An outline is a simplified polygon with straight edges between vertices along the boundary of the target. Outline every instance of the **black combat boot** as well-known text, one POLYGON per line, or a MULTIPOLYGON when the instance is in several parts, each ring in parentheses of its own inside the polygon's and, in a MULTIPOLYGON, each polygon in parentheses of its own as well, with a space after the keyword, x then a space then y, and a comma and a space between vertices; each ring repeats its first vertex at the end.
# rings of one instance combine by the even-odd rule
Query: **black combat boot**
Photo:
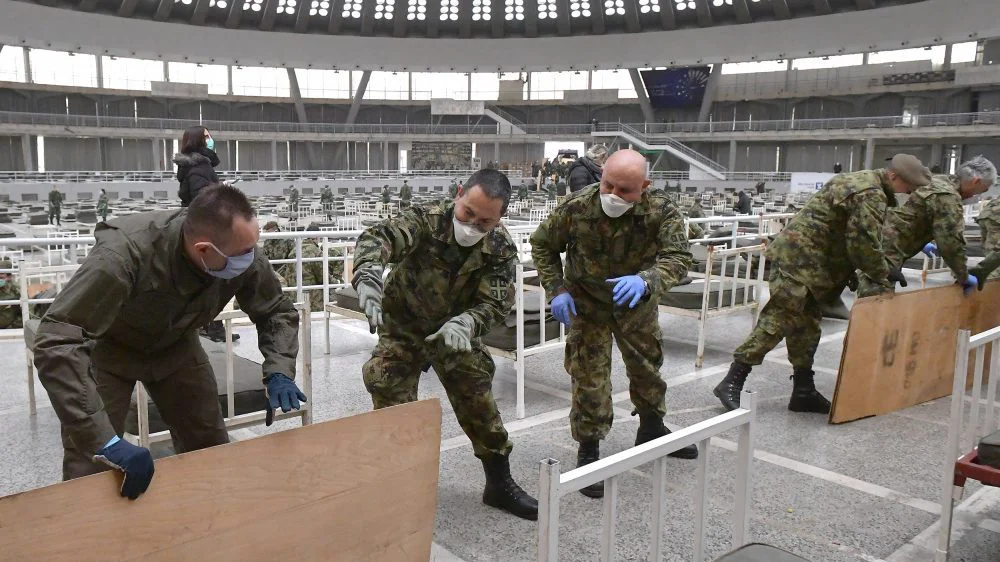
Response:
POLYGON ((752 368, 750 365, 734 361, 731 365, 726 377, 714 388, 713 393, 721 402, 728 412, 739 408, 740 400, 740 396, 747 378, 752 368))
MULTIPOLYGON (((636 436, 635 445, 637 446, 660 437, 670 434, 670 430, 666 428, 661 417, 655 413, 644 414, 640 413, 640 423, 636 436)), ((668 454, 668 456, 685 459, 696 459, 698 456, 698 448, 693 444, 668 454)))
POLYGON ((816 389, 814 383, 814 373, 812 369, 800 368, 794 368, 794 373, 791 377, 793 381, 793 391, 788 406, 789 411, 827 414, 831 411, 831 402, 821 395, 816 389))
MULTIPOLYGON (((579 444, 577 459, 577 466, 578 468, 596 461, 600 459, 599 446, 600 441, 586 441, 579 444)), ((584 488, 579 491, 584 495, 593 498, 602 498, 604 495, 604 482, 600 481, 584 488)))
POLYGON ((483 494, 483 503, 490 506, 506 511, 518 517, 533 521, 537 520, 538 508, 537 500, 533 498, 517 485, 511 476, 508 456, 494 454, 482 459, 486 480, 485 488, 483 494))

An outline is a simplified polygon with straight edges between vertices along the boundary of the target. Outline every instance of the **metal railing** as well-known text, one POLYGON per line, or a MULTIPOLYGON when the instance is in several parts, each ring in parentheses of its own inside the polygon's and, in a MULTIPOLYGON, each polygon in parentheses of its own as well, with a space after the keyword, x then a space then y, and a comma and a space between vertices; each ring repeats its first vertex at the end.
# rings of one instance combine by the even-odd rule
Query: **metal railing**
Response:
POLYGON ((615 559, 615 546, 618 490, 623 474, 640 466, 652 462, 652 504, 649 510, 651 532, 648 561, 662 561, 663 541, 666 513, 665 501, 666 455, 693 444, 699 444, 695 506, 693 560, 704 561, 705 523, 708 500, 708 466, 711 438, 731 429, 739 429, 739 435, 735 461, 736 475, 732 529, 732 544, 734 549, 746 543, 752 485, 753 433, 756 394, 744 389, 740 401, 740 408, 695 424, 654 440, 561 474, 559 461, 550 458, 541 461, 540 470, 537 561, 542 562, 558 562, 560 498, 601 481, 605 483, 601 537, 601 562, 610 562, 615 559))
POLYGON ((649 145, 660 144, 667 146, 685 157, 689 160, 700 163, 704 168, 724 173, 727 168, 709 158, 672 138, 663 136, 658 136, 654 139, 649 137, 644 133, 629 125, 625 124, 620 124, 619 132, 630 136, 649 145))

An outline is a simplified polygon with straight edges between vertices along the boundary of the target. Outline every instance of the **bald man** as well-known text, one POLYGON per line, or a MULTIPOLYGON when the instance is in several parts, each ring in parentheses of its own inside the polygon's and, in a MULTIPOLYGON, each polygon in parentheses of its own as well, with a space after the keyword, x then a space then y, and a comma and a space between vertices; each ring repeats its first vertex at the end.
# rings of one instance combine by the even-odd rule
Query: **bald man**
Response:
MULTIPOLYGON (((570 416, 572 437, 579 443, 578 467, 599 460, 599 442, 610 432, 613 416, 610 381, 612 336, 617 343, 625 364, 635 413, 641 417, 635 442, 636 446, 671 432, 664 425, 666 384, 658 372, 663 362, 657 304, 660 296, 686 275, 692 262, 681 213, 663 191, 649 192, 648 165, 644 157, 633 150, 615 152, 605 164, 601 182, 571 194, 531 236, 533 259, 546 292, 554 296, 551 305, 554 316, 569 329, 564 365, 572 379, 573 401, 570 416), (566 252, 565 269, 559 257, 566 252)), ((590 497, 603 497, 603 483, 597 483, 580 491, 590 497)), ((671 454, 679 458, 697 459, 697 447, 691 446, 671 454)))

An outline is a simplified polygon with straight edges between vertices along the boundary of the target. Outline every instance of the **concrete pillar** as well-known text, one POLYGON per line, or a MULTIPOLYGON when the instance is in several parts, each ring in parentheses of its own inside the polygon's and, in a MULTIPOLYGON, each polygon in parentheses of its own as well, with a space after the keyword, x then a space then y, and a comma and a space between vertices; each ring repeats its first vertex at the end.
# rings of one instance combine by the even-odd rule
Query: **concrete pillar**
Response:
POLYGON ((233 93, 233 69, 232 65, 227 65, 227 94, 231 96, 233 93))
POLYGON ((96 79, 98 88, 104 88, 103 60, 103 55, 95 55, 96 67, 96 79))
POLYGON ((169 72, 169 62, 167 61, 163 61, 163 73, 165 83, 170 81, 169 72))
POLYGON ((34 149, 31 135, 21 135, 22 146, 23 166, 25 171, 35 171, 33 163, 33 155, 34 149))
POLYGON ((387 141, 382 141, 382 170, 389 170, 389 159, 388 154, 389 150, 387 141))
POLYGON ((711 109, 718 87, 718 83, 720 79, 722 65, 716 64, 713 68, 707 82, 699 113, 699 122, 704 122, 708 121, 711 113, 711 109))
POLYGON ((408 71, 408 95, 407 99, 411 101, 413 100, 413 73, 408 71))
POLYGON ((875 142, 874 138, 868 138, 866 141, 866 146, 864 164, 864 169, 873 169, 874 162, 875 142))
POLYGON ((152 171, 159 171, 162 169, 160 163, 164 152, 162 142, 162 140, 155 138, 151 140, 151 147, 153 159, 152 162, 152 171))
POLYGON ((947 43, 945 50, 944 57, 943 70, 950 70, 952 65, 951 62, 953 51, 953 46, 950 42, 948 45, 947 43))
POLYGON ((655 122, 655 115, 642 80, 638 70, 633 68, 628 70, 635 90, 637 95, 638 101, 646 122, 655 122))
POLYGON ((942 170, 946 170, 945 164, 943 161, 943 145, 939 143, 936 143, 931 146, 931 154, 930 161, 924 164, 928 167, 932 167, 936 165, 940 166, 942 170))
POLYGON ((868 65, 869 63, 869 52, 864 52, 863 55, 862 61, 862 65, 868 65))
POLYGON ((729 172, 735 172, 737 151, 737 144, 736 140, 731 140, 729 143, 728 168, 727 168, 729 172))
POLYGON ((467 73, 467 100, 470 101, 472 100, 472 73, 470 72, 471 73, 467 73))
POLYGON ((526 72, 526 93, 525 100, 531 100, 531 72, 526 72))
POLYGON ((587 89, 589 90, 593 89, 593 71, 589 70, 587 72, 587 89))
POLYGON ((25 74, 25 82, 29 84, 34 83, 31 67, 30 56, 30 48, 24 46, 23 51, 23 63, 25 74))

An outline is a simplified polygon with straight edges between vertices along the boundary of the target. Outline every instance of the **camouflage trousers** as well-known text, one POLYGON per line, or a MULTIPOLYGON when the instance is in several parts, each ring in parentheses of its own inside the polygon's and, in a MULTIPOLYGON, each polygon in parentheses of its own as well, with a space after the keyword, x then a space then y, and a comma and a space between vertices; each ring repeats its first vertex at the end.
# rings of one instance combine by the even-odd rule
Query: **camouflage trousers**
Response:
POLYGON ((573 439, 579 442, 602 440, 610 431, 614 417, 612 400, 611 369, 612 337, 616 341, 626 367, 631 400, 637 413, 655 413, 661 417, 666 414, 665 399, 666 384, 659 372, 663 362, 657 307, 644 302, 636 309, 606 320, 597 320, 578 315, 572 318, 567 338, 564 365, 572 380, 572 403, 570 415, 571 432, 573 439))
POLYGON ((778 345, 782 339, 786 340, 789 362, 796 368, 811 368, 821 334, 820 323, 822 319, 822 307, 805 286, 774 270, 769 280, 770 299, 761 311, 758 321, 750 336, 734 353, 734 360, 749 365, 761 365, 766 354, 778 345))
POLYGON ((490 355, 479 339, 473 340, 471 353, 457 353, 448 351, 438 344, 428 344, 423 341, 428 334, 396 328, 387 322, 370 359, 363 366, 363 380, 372 397, 374 407, 378 409, 417 400, 418 382, 424 367, 429 361, 446 391, 459 423, 471 441, 476 457, 485 458, 491 454, 508 455, 512 447, 493 396, 492 387, 495 365, 490 355))

